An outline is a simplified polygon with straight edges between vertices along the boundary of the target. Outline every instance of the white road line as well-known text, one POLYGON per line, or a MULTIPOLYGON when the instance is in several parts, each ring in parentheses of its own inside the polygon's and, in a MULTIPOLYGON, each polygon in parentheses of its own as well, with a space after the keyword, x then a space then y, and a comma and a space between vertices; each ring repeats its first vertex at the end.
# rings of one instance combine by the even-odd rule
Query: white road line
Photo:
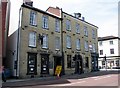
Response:
POLYGON ((107 75, 109 76, 101 77, 93 80, 98 80, 108 78, 112 76, 107 75))
POLYGON ((87 81, 79 81, 81 82, 76 82, 67 84, 63 84, 55 85, 56 86, 68 86, 78 84, 86 82, 87 81))
POLYGON ((100 78, 98 76, 96 77, 92 77, 80 79, 77 80, 85 80, 93 78, 93 79, 100 78))

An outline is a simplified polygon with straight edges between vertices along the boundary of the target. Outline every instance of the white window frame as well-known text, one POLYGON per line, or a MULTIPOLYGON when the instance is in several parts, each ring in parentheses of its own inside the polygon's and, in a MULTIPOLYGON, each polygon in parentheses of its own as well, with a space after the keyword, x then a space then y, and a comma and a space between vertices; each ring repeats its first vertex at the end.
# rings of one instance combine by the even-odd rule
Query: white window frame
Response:
POLYGON ((71 22, 68 18, 66 21, 66 30, 69 31, 71 30, 71 22))
POLYGON ((110 45, 113 45, 113 40, 111 40, 109 41, 110 45))
POLYGON ((80 45, 81 47, 80 40, 78 37, 76 40, 76 49, 79 50, 80 50, 80 45))
POLYGON ((56 36, 58 37, 55 37, 55 50, 60 50, 60 37, 56 36))
POLYGON ((27 46, 32 47, 36 47, 36 32, 30 32, 29 35, 29 45, 27 46))
POLYGON ((84 44, 85 51, 88 51, 88 41, 85 41, 85 46, 84 44))
POLYGON ((55 32, 60 32, 60 20, 56 19, 55 22, 55 32))
POLYGON ((103 55, 103 50, 98 51, 100 52, 100 55, 103 55))
POLYGON ((43 34, 43 43, 42 48, 43 48, 47 49, 48 47, 48 34, 43 34))
POLYGON ((110 50, 110 54, 115 54, 115 52, 114 48, 111 48, 110 50))
POLYGON ((84 26, 84 35, 88 37, 88 30, 87 26, 84 26))
POLYGON ((96 52, 96 48, 95 45, 97 44, 93 43, 95 44, 92 44, 92 45, 93 50, 92 48, 93 52, 96 52))
POLYGON ((76 23, 76 33, 80 33, 80 24, 76 23))
POLYGON ((33 11, 31 11, 30 14, 30 25, 35 26, 37 26, 37 13, 33 11))
POLYGON ((66 46, 67 48, 71 48, 71 36, 67 35, 66 40, 66 46))
POLYGON ((101 41, 99 41, 99 46, 102 46, 103 44, 103 42, 101 41))
POLYGON ((96 30, 92 29, 92 38, 95 39, 95 31, 96 30))
POLYGON ((42 28, 44 29, 48 29, 48 16, 44 15, 42 17, 42 28))

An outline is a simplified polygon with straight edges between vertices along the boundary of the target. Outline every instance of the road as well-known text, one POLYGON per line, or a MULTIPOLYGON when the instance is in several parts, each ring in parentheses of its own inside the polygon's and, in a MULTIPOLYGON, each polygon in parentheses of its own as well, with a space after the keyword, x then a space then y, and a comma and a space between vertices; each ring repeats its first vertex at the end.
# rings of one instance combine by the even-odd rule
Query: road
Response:
MULTIPOLYGON (((39 83, 40 84, 32 85, 24 86, 18 87, 20 86, 16 87, 18 86, 14 87, 14 88, 118 88, 118 87, 120 84, 120 74, 115 72, 98 72, 94 73, 91 73, 86 75, 86 74, 75 76, 74 76, 63 78, 52 80, 47 81, 39 83)), ((13 88, 13 87, 6 87, 9 88, 13 88)), ((34 80, 33 82, 35 82, 34 80)), ((3 88, 5 88, 4 86, 3 88)))

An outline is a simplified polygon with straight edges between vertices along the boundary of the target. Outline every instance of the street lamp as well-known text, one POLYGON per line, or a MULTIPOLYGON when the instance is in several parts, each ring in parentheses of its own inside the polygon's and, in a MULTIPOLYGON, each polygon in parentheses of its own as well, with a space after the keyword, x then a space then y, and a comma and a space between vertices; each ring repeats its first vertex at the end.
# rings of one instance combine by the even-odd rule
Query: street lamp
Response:
POLYGON ((106 68, 105 66, 107 72, 107 64, 106 55, 106 53, 104 57, 106 68))

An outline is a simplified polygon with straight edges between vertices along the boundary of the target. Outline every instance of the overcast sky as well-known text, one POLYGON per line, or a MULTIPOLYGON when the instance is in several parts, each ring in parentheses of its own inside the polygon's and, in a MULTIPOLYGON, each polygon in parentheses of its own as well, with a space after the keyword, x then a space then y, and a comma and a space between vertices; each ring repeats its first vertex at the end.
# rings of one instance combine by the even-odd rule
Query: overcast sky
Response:
MULTIPOLYGON (((49 6, 62 8, 63 11, 69 13, 69 14, 73 14, 73 13, 77 12, 81 13, 84 18, 85 16, 85 19, 86 21, 95 25, 99 27, 98 31, 98 35, 99 37, 112 35, 117 36, 118 36, 118 1, 120 0, 32 0, 33 2, 33 6, 40 9, 45 11, 49 6)), ((18 4, 22 4, 22 1, 24 0, 11 0, 11 4, 14 3, 14 4, 11 9, 15 9, 17 4, 15 6, 15 2, 20 3, 18 4)), ((13 13, 15 13, 14 10, 13 13)))

